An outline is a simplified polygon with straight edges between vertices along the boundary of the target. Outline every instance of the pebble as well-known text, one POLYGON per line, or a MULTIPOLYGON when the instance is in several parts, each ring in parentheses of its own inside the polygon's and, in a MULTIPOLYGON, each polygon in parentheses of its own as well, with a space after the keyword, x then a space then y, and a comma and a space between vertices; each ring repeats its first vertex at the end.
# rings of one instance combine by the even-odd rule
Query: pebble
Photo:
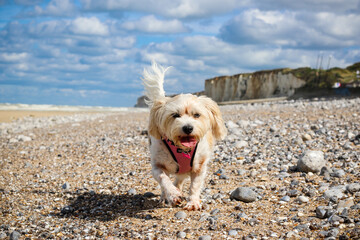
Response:
POLYGON ((341 213, 344 209, 345 208, 349 208, 355 205, 353 198, 347 198, 349 199, 340 200, 337 205, 337 208, 336 208, 339 213, 341 213))
POLYGON ((334 177, 341 178, 345 176, 345 171, 341 169, 339 169, 337 170, 331 174, 330 175, 334 177))
POLYGON ((302 140, 304 141, 308 141, 312 139, 312 137, 308 134, 307 133, 302 135, 302 140))
POLYGON ((326 162, 324 158, 324 153, 321 151, 313 151, 309 150, 304 153, 304 154, 298 161, 297 165, 297 169, 302 172, 312 172, 317 173, 315 172, 320 172, 323 167, 325 166, 326 162))
POLYGON ((199 239, 200 240, 211 240, 212 239, 210 235, 202 235, 204 236, 200 236, 199 239))
POLYGON ((229 236, 236 237, 238 234, 237 230, 229 230, 228 234, 229 236))
POLYGON ((330 208, 326 206, 318 206, 316 209, 316 217, 322 219, 326 218, 328 215, 328 211, 330 208))
POLYGON ((344 196, 345 187, 341 185, 337 186, 335 186, 331 188, 330 189, 325 191, 323 195, 326 199, 331 199, 333 197, 337 197, 335 198, 340 199, 344 197, 345 195, 344 196))
POLYGON ((13 231, 10 235, 9 239, 12 240, 16 240, 20 239, 21 235, 19 232, 15 231, 13 231))
POLYGON ((67 182, 66 182, 62 185, 62 189, 67 190, 71 189, 70 188, 70 184, 67 182))
POLYGON ((176 213, 175 216, 177 219, 184 219, 188 216, 187 215, 184 211, 180 211, 176 213))
POLYGON ((186 237, 186 233, 182 231, 180 231, 179 233, 178 231, 177 237, 180 238, 185 238, 186 237))
POLYGON ((4 239, 8 237, 7 236, 5 232, 0 232, 0 239, 4 239))
POLYGON ((241 140, 242 141, 238 141, 234 143, 234 147, 239 149, 244 148, 249 146, 247 145, 249 145, 247 141, 241 140))
POLYGON ((305 196, 300 196, 299 195, 298 200, 300 203, 305 203, 309 202, 309 198, 305 196))
POLYGON ((360 190, 360 183, 350 183, 352 184, 348 184, 346 187, 346 190, 351 193, 359 192, 360 190))
POLYGON ((27 142, 32 140, 31 137, 23 135, 20 135, 17 137, 18 141, 27 142))
POLYGON ((289 202, 290 201, 290 197, 289 196, 285 196, 281 198, 280 201, 287 202, 289 202))
POLYGON ((256 192, 254 192, 251 188, 245 187, 238 187, 238 188, 234 190, 231 194, 230 198, 231 200, 233 199, 245 202, 247 203, 251 202, 256 201, 258 196, 256 192))
POLYGON ((137 193, 137 192, 134 188, 130 188, 132 189, 129 189, 127 193, 129 194, 127 195, 136 195, 137 193))

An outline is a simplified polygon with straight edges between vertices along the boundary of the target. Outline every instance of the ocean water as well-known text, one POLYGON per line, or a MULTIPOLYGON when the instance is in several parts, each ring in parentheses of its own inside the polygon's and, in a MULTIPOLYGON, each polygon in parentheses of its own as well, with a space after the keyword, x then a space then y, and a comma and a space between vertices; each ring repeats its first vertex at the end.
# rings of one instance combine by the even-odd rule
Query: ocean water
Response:
POLYGON ((145 112, 150 111, 146 108, 123 107, 114 107, 92 106, 79 106, 57 105, 48 105, 26 104, 16 104, 4 103, 0 103, 0 110, 10 110, 17 111, 15 110, 24 111, 59 111, 82 112, 145 112))

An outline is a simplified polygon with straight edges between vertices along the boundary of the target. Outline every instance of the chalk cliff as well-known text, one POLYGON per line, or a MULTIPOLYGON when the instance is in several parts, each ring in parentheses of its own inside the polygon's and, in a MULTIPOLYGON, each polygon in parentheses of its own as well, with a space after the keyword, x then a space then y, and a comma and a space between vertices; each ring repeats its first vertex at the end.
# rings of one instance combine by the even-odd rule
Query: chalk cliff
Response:
POLYGON ((305 80, 295 77, 291 72, 287 72, 285 69, 279 69, 277 70, 265 71, 243 74, 239 74, 231 76, 225 76, 212 78, 205 81, 205 95, 218 102, 265 98, 284 96, 290 96, 294 94, 296 88, 300 88, 306 84, 305 80))

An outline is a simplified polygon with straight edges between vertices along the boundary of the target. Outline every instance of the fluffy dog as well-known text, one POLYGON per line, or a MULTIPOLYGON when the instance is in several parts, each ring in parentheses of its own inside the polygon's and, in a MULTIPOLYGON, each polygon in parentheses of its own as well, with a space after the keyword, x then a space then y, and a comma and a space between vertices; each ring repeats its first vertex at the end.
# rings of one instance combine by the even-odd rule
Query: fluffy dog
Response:
POLYGON ((153 176, 161 187, 162 195, 160 199, 174 206, 181 204, 183 199, 182 188, 184 181, 187 177, 191 177, 190 194, 189 200, 183 209, 190 210, 201 210, 200 194, 207 170, 207 164, 212 155, 214 145, 216 141, 223 139, 226 135, 227 131, 219 109, 216 103, 208 97, 202 96, 198 97, 191 94, 181 94, 174 97, 166 97, 163 87, 164 76, 167 69, 153 62, 151 69, 144 71, 142 80, 145 88, 145 94, 148 99, 147 104, 151 107, 148 132, 149 132, 152 170, 153 176), (173 184, 169 177, 174 174, 176 178, 173 184))

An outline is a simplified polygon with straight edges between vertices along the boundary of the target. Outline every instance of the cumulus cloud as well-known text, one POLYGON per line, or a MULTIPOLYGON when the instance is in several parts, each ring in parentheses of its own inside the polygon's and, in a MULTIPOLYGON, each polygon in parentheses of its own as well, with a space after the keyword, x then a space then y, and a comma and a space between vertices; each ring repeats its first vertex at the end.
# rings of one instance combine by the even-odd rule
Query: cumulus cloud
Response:
POLYGON ((176 0, 172 1, 164 0, 152 1, 150 5, 148 0, 143 0, 134 1, 130 0, 106 0, 102 1, 92 0, 81 0, 84 10, 89 11, 139 11, 139 12, 155 14, 167 17, 178 18, 193 18, 208 17, 223 14, 245 5, 249 1, 225 0, 221 1, 215 0, 176 0))
MULTIPOLYGON (((46 7, 42 7, 38 5, 37 5, 32 9, 30 10, 26 9, 19 14, 18 17, 28 17, 47 16, 54 16, 58 17, 63 16, 73 16, 76 11, 76 7, 71 0, 51 0, 47 6, 46 7)), ((33 5, 37 2, 40 2, 38 1, 26 1, 20 0, 21 4, 26 5, 33 5)))
POLYGON ((0 61, 7 62, 16 62, 21 61, 27 58, 28 57, 28 53, 24 52, 22 53, 1 53, 0 56, 0 61))
POLYGON ((148 15, 150 16, 145 16, 135 21, 129 21, 122 24, 122 27, 127 30, 134 31, 136 31, 148 33, 158 33, 162 34, 173 33, 179 33, 188 32, 189 30, 183 26, 183 24, 178 20, 161 20, 157 19, 154 15, 148 15))
POLYGON ((360 19, 359 15, 350 14, 346 15, 338 15, 331 13, 324 13, 322 12, 313 14, 292 12, 288 11, 261 11, 257 9, 252 9, 243 12, 235 17, 225 24, 220 30, 220 37, 226 41, 238 44, 269 44, 287 47, 300 48, 308 48, 327 49, 350 46, 359 41, 359 37, 360 19))
POLYGON ((252 6, 262 10, 281 10, 300 11, 323 12, 345 13, 359 10, 359 0, 349 0, 345 1, 333 0, 319 0, 315 1, 311 0, 293 1, 285 0, 252 0, 252 6))
POLYGON ((27 6, 31 5, 35 5, 38 4, 42 2, 42 0, 14 0, 15 3, 21 5, 29 5, 27 6))
POLYGON ((79 17, 72 21, 70 28, 70 29, 74 34, 95 35, 107 35, 109 34, 109 30, 107 25, 103 24, 98 18, 94 17, 87 18, 85 17, 79 17))

